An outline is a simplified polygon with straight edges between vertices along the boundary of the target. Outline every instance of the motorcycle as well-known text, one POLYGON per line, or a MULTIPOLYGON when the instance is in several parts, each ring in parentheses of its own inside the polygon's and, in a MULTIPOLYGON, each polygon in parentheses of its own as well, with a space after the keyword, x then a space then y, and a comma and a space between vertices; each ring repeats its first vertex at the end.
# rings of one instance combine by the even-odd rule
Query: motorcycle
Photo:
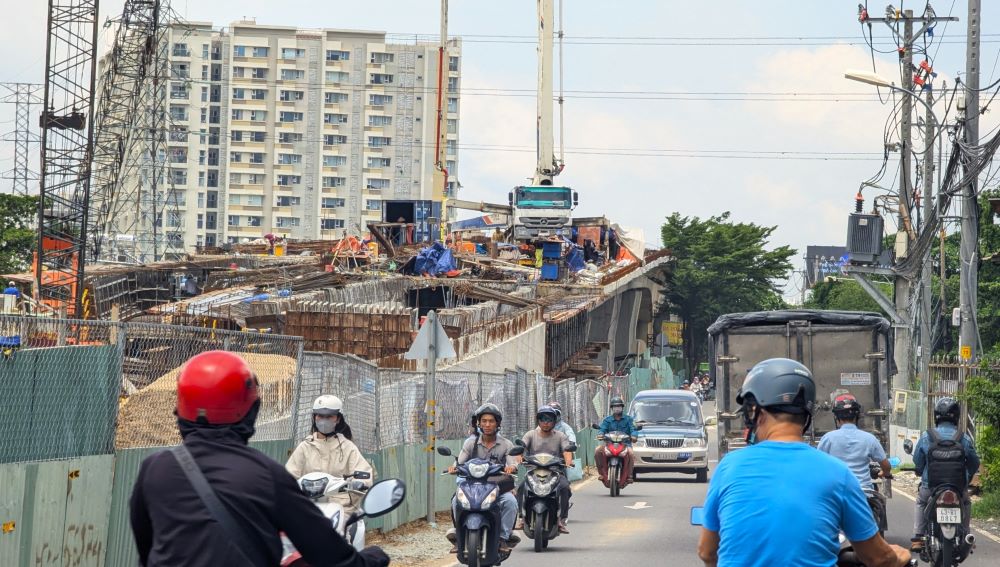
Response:
MULTIPOLYGON (((329 495, 345 493, 364 495, 366 491, 350 488, 352 479, 363 480, 370 478, 370 474, 363 471, 356 471, 345 477, 338 477, 320 472, 309 473, 298 479, 300 490, 314 502, 324 516, 328 519, 336 532, 358 550, 365 548, 365 522, 360 518, 350 523, 342 504, 328 499, 329 495)), ((301 557, 288 538, 282 533, 283 556, 282 567, 285 567, 286 557, 290 565, 300 565, 294 562, 301 557)))
MULTIPOLYGON (((489 478, 503 474, 504 465, 481 459, 471 459, 462 464, 456 464, 456 470, 459 480, 455 495, 458 505, 458 513, 454 520, 456 531, 457 558, 460 563, 473 567, 486 567, 498 565, 509 557, 510 552, 501 552, 499 548, 501 521, 501 512, 498 501, 504 487, 489 478)), ((443 456, 453 456, 449 447, 437 447, 437 453, 443 456)), ((523 454, 523 447, 514 447, 509 454, 515 456, 523 454)))
MULTIPOLYGON (((975 536, 965 528, 963 500, 964 494, 956 487, 946 483, 932 488, 931 494, 925 509, 928 531, 923 537, 923 548, 920 559, 937 567, 955 567, 975 551, 975 536)), ((904 443, 904 451, 910 455, 913 450, 913 442, 907 439, 904 443)))
MULTIPOLYGON (((565 464, 563 459, 547 453, 537 453, 524 459, 524 463, 529 467, 525 476, 522 513, 524 518, 523 531, 529 538, 533 539, 535 552, 540 552, 548 547, 549 541, 559 535, 559 527, 560 493, 559 489, 560 479, 565 470, 565 464)), ((571 451, 575 451, 577 447, 571 447, 571 451)))
MULTIPOLYGON (((614 431, 598 435, 596 440, 605 442, 604 449, 607 458, 608 468, 607 475, 610 492, 610 496, 615 497, 619 496, 622 485, 625 479, 621 478, 622 467, 624 459, 628 457, 630 436, 621 432, 614 431)), ((598 424, 592 424, 593 429, 599 429, 598 424)))
MULTIPOLYGON (((335 503, 322 503, 326 504, 334 504, 336 508, 332 507, 325 509, 318 503, 325 516, 330 520, 335 530, 343 536, 352 531, 353 526, 367 518, 379 517, 393 511, 404 501, 406 493, 405 483, 398 479, 386 479, 375 484, 366 491, 358 511, 353 513, 348 517, 344 517, 343 508, 335 503), (331 510, 336 517, 327 514, 327 510, 331 510)), ((300 487, 304 480, 313 475, 308 484, 313 492, 319 491, 321 496, 339 491, 333 485, 346 480, 321 473, 311 473, 300 479, 300 487), (338 483, 331 483, 329 479, 335 479, 338 483)), ((283 549, 280 567, 310 567, 286 536, 281 534, 283 549)), ((369 477, 368 473, 363 472, 359 475, 359 471, 347 477, 360 479, 369 477)), ((359 550, 363 548, 363 540, 359 548, 356 539, 353 546, 359 550)), ((306 493, 312 498, 312 494, 306 493)))
POLYGON ((879 530, 879 534, 883 535, 888 528, 887 513, 887 499, 891 497, 891 477, 885 478, 880 475, 881 471, 881 466, 877 463, 871 462, 869 465, 869 471, 874 487, 872 490, 865 490, 865 494, 870 507, 879 530))

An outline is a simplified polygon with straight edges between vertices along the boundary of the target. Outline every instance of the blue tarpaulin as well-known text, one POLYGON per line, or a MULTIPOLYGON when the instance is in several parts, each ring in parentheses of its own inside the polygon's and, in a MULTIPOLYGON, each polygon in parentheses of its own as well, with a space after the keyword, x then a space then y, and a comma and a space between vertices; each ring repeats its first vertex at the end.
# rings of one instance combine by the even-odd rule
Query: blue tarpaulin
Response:
POLYGON ((570 270, 575 273, 585 268, 585 263, 583 254, 578 247, 574 247, 566 256, 566 263, 570 270))
POLYGON ((435 242, 432 246, 422 249, 415 258, 414 272, 421 275, 425 274, 433 276, 437 276, 456 269, 457 265, 451 251, 439 242, 435 242))

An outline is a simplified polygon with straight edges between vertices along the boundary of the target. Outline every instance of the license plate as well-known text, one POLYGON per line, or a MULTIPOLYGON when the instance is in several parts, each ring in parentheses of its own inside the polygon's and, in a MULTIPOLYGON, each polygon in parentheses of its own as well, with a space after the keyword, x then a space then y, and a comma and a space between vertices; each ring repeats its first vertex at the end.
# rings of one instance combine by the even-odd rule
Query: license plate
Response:
POLYGON ((961 523, 961 508, 948 508, 940 507, 936 509, 937 519, 938 523, 945 524, 957 524, 961 523))
POLYGON ((674 453, 655 453, 653 456, 653 460, 660 461, 672 461, 677 460, 677 455, 674 453))

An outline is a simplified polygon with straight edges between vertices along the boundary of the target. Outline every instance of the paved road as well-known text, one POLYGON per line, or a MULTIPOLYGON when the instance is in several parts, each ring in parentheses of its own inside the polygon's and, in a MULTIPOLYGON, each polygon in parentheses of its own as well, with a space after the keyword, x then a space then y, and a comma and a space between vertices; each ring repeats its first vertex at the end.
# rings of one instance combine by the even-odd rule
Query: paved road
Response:
MULTIPOLYGON (((569 525, 571 533, 554 539, 547 550, 541 554, 535 554, 526 538, 505 563, 504 567, 536 567, 541 564, 557 567, 636 565, 658 565, 701 566, 696 554, 698 528, 689 525, 689 508, 703 503, 708 485, 696 483, 693 476, 674 474, 643 475, 641 481, 624 489, 621 497, 612 499, 603 485, 595 481, 585 482, 577 488, 569 525), (648 507, 641 509, 625 508, 644 501, 648 507)), ((912 528, 913 502, 900 493, 890 500, 889 513, 890 527, 887 537, 891 542, 908 546, 912 528)), ((978 533, 978 551, 962 565, 970 567, 1000 565, 1000 544, 978 533)), ((713 445, 711 458, 716 459, 717 454, 713 445)))

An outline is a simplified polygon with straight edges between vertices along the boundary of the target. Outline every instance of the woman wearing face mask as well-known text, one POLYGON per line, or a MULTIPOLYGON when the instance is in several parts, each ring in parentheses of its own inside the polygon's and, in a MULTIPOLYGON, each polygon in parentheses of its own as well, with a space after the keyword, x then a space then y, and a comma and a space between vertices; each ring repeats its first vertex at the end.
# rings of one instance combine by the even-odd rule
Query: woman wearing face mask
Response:
MULTIPOLYGON (((330 395, 322 395, 314 401, 312 413, 312 433, 296 447, 285 467, 296 478, 312 472, 321 472, 340 477, 344 477, 357 471, 369 472, 371 478, 363 480, 359 479, 352 480, 352 488, 359 489, 371 487, 375 474, 372 468, 352 441, 352 432, 341 411, 344 403, 337 397, 330 395)), ((347 513, 355 511, 360 504, 361 497, 347 493, 339 493, 330 497, 342 505, 347 513)))

